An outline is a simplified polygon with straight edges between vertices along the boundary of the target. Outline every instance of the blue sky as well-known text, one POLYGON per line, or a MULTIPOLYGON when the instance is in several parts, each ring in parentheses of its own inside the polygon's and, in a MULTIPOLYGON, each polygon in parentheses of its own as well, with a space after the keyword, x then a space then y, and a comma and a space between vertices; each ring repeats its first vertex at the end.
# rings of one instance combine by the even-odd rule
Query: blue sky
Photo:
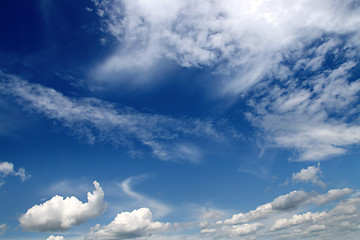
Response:
POLYGON ((360 233, 360 151, 360 107, 360 2, 350 0, 283 0, 229 1, 99 0, 60 1, 48 0, 13 0, 0 2, 0 149, 0 239, 89 240, 140 239, 190 239, 355 239, 360 233))

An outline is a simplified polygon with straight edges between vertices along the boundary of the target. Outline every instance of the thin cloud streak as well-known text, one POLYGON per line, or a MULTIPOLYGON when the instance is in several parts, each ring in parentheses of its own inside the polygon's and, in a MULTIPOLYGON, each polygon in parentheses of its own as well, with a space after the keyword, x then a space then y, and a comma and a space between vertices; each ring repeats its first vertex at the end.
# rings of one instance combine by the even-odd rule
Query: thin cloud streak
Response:
POLYGON ((61 93, 49 88, 40 85, 27 82, 15 76, 1 73, 1 84, 0 91, 15 97, 19 104, 24 106, 25 110, 37 112, 43 114, 48 118, 61 122, 64 126, 69 127, 78 135, 85 138, 91 144, 100 141, 108 142, 116 146, 120 145, 129 148, 131 153, 135 154, 142 151, 134 146, 139 143, 150 148, 154 156, 162 160, 188 160, 192 163, 200 154, 196 151, 184 151, 178 141, 187 136, 209 139, 220 141, 224 140, 225 136, 214 129, 214 124, 209 120, 204 121, 199 119, 189 118, 178 119, 162 115, 142 113, 126 107, 119 108, 109 103, 93 98, 72 98, 65 96, 61 93))

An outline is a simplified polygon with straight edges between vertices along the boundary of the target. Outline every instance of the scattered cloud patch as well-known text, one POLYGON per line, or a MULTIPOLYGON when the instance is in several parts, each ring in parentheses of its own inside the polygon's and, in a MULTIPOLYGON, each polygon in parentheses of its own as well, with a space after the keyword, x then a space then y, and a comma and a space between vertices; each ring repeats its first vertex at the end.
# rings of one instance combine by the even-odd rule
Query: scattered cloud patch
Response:
POLYGON ((170 223, 153 222, 152 215, 151 211, 147 208, 141 208, 130 212, 123 212, 118 214, 112 222, 108 225, 102 227, 99 225, 95 226, 90 233, 86 235, 85 240, 100 239, 105 240, 124 239, 129 239, 149 237, 153 234, 163 232, 167 230, 171 227, 170 223))
POLYGON ((312 182, 312 183, 321 187, 326 187, 326 184, 320 180, 319 179, 319 174, 321 174, 320 165, 320 163, 317 164, 319 165, 309 166, 309 167, 305 169, 301 169, 300 172, 296 173, 293 174, 292 179, 293 182, 306 182, 304 183, 312 182))
POLYGON ((259 128, 267 142, 274 147, 282 147, 290 149, 295 149, 299 155, 296 160, 303 161, 308 161, 325 160, 331 157, 340 155, 347 152, 347 148, 360 143, 360 128, 356 121, 360 113, 356 104, 360 90, 360 79, 353 80, 352 72, 360 65, 354 60, 349 60, 343 63, 337 63, 330 69, 323 69, 323 71, 317 71, 313 74, 297 73, 300 77, 288 76, 281 80, 277 80, 267 85, 258 85, 257 93, 248 101, 248 105, 254 109, 246 114, 247 118, 255 127, 259 128))
MULTIPOLYGON (((9 176, 16 176, 20 177, 22 181, 24 181, 30 178, 31 176, 30 174, 26 172, 24 168, 19 168, 17 172, 16 170, 15 172, 13 163, 9 162, 0 162, 0 178, 3 178, 9 176)), ((4 183, 0 182, 0 186, 4 183)))
POLYGON ((42 204, 34 206, 19 218, 21 227, 28 231, 37 231, 41 232, 54 231, 60 231, 67 230, 74 226, 86 222, 89 218, 93 218, 100 215, 105 211, 106 205, 104 201, 104 194, 98 182, 94 181, 95 190, 92 193, 88 192, 87 196, 88 202, 83 203, 73 196, 65 198, 57 195, 42 204))

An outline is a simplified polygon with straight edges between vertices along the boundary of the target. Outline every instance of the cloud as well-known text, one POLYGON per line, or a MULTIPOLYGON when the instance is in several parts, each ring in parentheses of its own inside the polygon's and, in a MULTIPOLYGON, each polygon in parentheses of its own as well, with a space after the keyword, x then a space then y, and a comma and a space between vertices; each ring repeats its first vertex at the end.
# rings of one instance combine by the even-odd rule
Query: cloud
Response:
POLYGON ((51 235, 46 239, 49 240, 64 240, 66 239, 62 236, 57 236, 51 235))
POLYGON ((320 219, 325 217, 327 214, 328 213, 324 212, 315 213, 308 212, 300 215, 295 215, 290 219, 278 219, 271 228, 272 231, 278 230, 305 223, 306 222, 313 221, 311 222, 316 222, 320 219))
POLYGON ((317 175, 321 174, 320 167, 320 163, 318 163, 318 165, 313 166, 309 166, 309 167, 305 169, 301 169, 300 172, 296 173, 293 173, 292 180, 295 182, 306 182, 306 183, 310 182, 321 187, 326 187, 326 184, 323 182, 319 180, 319 176, 317 175))
POLYGON ((7 225, 5 224, 0 224, 0 237, 2 235, 9 229, 7 225))
MULTIPOLYGON (((295 149, 299 154, 298 161, 321 160, 347 153, 347 148, 360 143, 360 127, 356 120, 359 116, 359 110, 356 105, 360 90, 360 83, 358 79, 353 79, 352 73, 359 67, 360 19, 360 7, 352 0, 289 1, 283 0, 234 1, 208 0, 199 2, 188 0, 167 1, 163 0, 149 2, 137 0, 114 1, 110 0, 102 1, 94 0, 95 7, 103 22, 102 28, 118 41, 119 48, 96 69, 94 75, 101 75, 100 82, 110 78, 115 81, 121 81, 110 77, 122 75, 117 73, 132 70, 138 73, 139 69, 154 69, 160 61, 169 59, 186 68, 199 68, 215 74, 213 85, 217 95, 250 96, 249 106, 253 108, 247 116, 251 123, 261 131, 271 146, 295 149)), ((159 79, 149 74, 139 74, 152 79, 159 79)), ((137 82, 132 78, 126 77, 126 81, 137 82)))
POLYGON ((269 203, 267 203, 256 208, 256 210, 249 211, 249 212, 244 214, 242 213, 237 214, 233 215, 231 219, 226 219, 223 223, 227 225, 231 225, 249 222, 255 220, 264 218, 270 214, 271 214, 272 210, 272 205, 269 203))
POLYGON ((350 194, 353 193, 353 190, 349 188, 345 188, 343 189, 333 189, 329 190, 326 194, 319 195, 313 198, 312 200, 315 204, 320 205, 324 205, 330 202, 335 201, 341 199, 350 194))
POLYGON ((0 162, 0 177, 6 177, 10 175, 13 176, 18 176, 20 177, 22 181, 24 181, 30 178, 32 176, 26 172, 24 168, 19 168, 17 172, 16 170, 15 172, 13 163, 9 162, 0 162))
POLYGON ((36 84, 29 83, 15 76, 4 74, 0 72, 1 82, 0 91, 15 97, 20 105, 24 106, 25 110, 35 111, 44 115, 48 118, 54 120, 61 122, 64 126, 71 128, 75 134, 86 139, 91 144, 100 141, 110 142, 116 146, 122 145, 130 149, 130 153, 137 154, 139 150, 135 145, 140 145, 148 147, 152 150, 153 155, 163 160, 188 160, 192 162, 199 160, 201 150, 191 144, 182 144, 178 143, 186 136, 211 139, 217 141, 221 141, 225 139, 224 135, 215 130, 215 124, 210 120, 204 120, 189 118, 185 118, 179 119, 161 115, 137 112, 131 108, 116 106, 109 103, 92 98, 70 98, 52 89, 36 84))
MULTIPOLYGON (((171 59, 181 66, 185 67, 208 68, 217 74, 222 81, 222 91, 226 93, 237 94, 247 90, 281 65, 283 59, 281 54, 289 49, 295 49, 302 45, 310 45, 314 39, 318 39, 324 34, 344 35, 358 33, 359 15, 359 8, 354 7, 351 0, 343 1, 335 0, 327 1, 323 0, 315 2, 309 1, 290 1, 283 0, 271 1, 232 1, 208 0, 199 2, 190 0, 182 1, 178 0, 169 2, 164 0, 158 0, 151 3, 137 0, 114 1, 110 0, 102 1, 94 0, 98 15, 103 19, 103 28, 119 41, 119 49, 96 69, 98 73, 108 75, 128 69, 147 69, 162 59, 171 59)), ((320 57, 309 64, 313 68, 324 60, 320 57)), ((320 49, 318 54, 324 54, 332 45, 320 49)))
POLYGON ((26 231, 37 231, 41 232, 52 231, 60 231, 67 230, 76 225, 82 224, 91 218, 101 215, 105 210, 106 206, 104 200, 104 194, 98 182, 94 181, 95 190, 92 193, 88 192, 87 195, 88 202, 83 203, 73 196, 65 198, 57 195, 51 199, 42 204, 34 206, 19 218, 20 224, 26 231))
POLYGON ((141 206, 149 207, 155 211, 155 216, 160 217, 167 215, 170 211, 170 208, 164 204, 160 202, 135 192, 132 190, 131 185, 132 184, 134 180, 138 180, 142 177, 130 177, 132 178, 128 178, 121 183, 120 186, 123 192, 132 198, 136 200, 138 204, 143 205, 141 206))
POLYGON ((271 208, 275 210, 289 210, 297 208, 298 206, 308 200, 312 197, 313 197, 315 193, 308 193, 304 191, 293 191, 289 193, 288 194, 277 197, 272 203, 271 201, 271 208))
POLYGON ((343 239, 345 234, 349 240, 354 237, 360 230, 360 222, 358 216, 360 212, 360 201, 359 196, 355 194, 349 198, 342 201, 329 211, 315 212, 308 212, 301 214, 294 214, 290 219, 285 218, 277 219, 270 229, 272 231, 281 231, 277 236, 282 238, 301 239, 305 237, 313 237, 318 239, 320 238, 343 239))
POLYGON ((123 212, 118 214, 112 222, 108 225, 101 227, 98 225, 84 238, 88 240, 95 239, 110 240, 121 239, 130 239, 150 236, 153 234, 165 231, 171 227, 171 223, 152 222, 152 215, 151 211, 147 208, 142 208, 129 212, 123 212))
MULTIPOLYGON (((257 234, 258 231, 262 231, 261 236, 266 236, 274 231, 279 231, 297 225, 307 224, 313 221, 314 227, 308 229, 308 233, 317 231, 323 227, 320 223, 321 219, 328 217, 330 213, 326 212, 313 213, 309 212, 301 214, 295 214, 291 219, 280 218, 280 216, 296 211, 301 208, 305 208, 311 204, 315 204, 319 206, 332 202, 337 201, 353 193, 353 189, 345 188, 343 189, 332 189, 323 195, 316 192, 294 191, 277 197, 271 202, 259 206, 254 210, 244 213, 235 214, 230 218, 223 220, 219 220, 215 222, 208 221, 200 223, 200 232, 210 238, 210 237, 223 239, 233 238, 237 236, 246 235, 257 234), (274 221, 275 221, 270 228, 269 222, 274 221), (319 226, 315 225, 319 223, 319 226)), ((342 210, 343 207, 348 206, 340 203, 330 211, 332 215, 335 212, 344 214, 347 212, 342 210)), ((356 210, 348 210, 347 214, 349 215, 356 210)), ((343 200, 345 203, 347 200, 343 200)))
POLYGON ((356 105, 360 90, 360 81, 353 78, 352 72, 359 64, 350 60, 343 63, 337 63, 332 65, 333 69, 323 69, 314 73, 297 73, 301 76, 307 74, 301 80, 291 76, 282 80, 274 81, 269 88, 267 85, 259 85, 257 90, 258 94, 252 97, 248 102, 249 106, 253 108, 253 111, 246 114, 247 118, 254 126, 259 128, 261 133, 269 144, 275 147, 281 147, 295 149, 299 154, 298 160, 305 161, 323 160, 328 158, 346 153, 347 148, 360 143, 360 127, 356 121, 360 113, 356 105))

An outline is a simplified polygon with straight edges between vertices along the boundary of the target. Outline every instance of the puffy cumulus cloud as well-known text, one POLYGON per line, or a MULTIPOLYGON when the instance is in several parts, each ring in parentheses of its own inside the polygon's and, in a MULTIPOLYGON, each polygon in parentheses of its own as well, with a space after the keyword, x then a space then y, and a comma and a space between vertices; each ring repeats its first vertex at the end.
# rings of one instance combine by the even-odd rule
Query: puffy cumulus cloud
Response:
POLYGON ((0 162, 0 177, 6 177, 9 175, 15 176, 19 176, 20 177, 22 181, 24 181, 30 178, 31 176, 30 174, 26 172, 24 168, 19 168, 17 172, 16 170, 15 172, 13 163, 9 162, 0 162))
POLYGON ((57 236, 51 235, 46 239, 49 240, 64 240, 66 239, 62 236, 57 236))
POLYGON ((232 1, 208 0, 199 2, 190 0, 182 1, 178 0, 170 2, 163 0, 149 2, 137 0, 133 1, 129 0, 121 1, 108 0, 102 1, 94 0, 98 13, 103 19, 105 29, 119 41, 120 48, 100 66, 97 72, 108 75, 112 73, 129 69, 147 69, 160 59, 172 59, 183 67, 217 67, 216 72, 224 75, 227 79, 223 88, 224 92, 238 93, 247 89, 258 82, 275 68, 279 66, 283 59, 278 53, 293 48, 298 48, 302 44, 306 45, 313 40, 318 38, 325 33, 331 33, 337 35, 343 35, 351 33, 359 33, 358 26, 360 22, 358 7, 354 7, 353 1, 349 0, 345 1, 334 0, 328 1, 323 0, 314 2, 309 0, 295 1, 278 0, 274 2, 266 0, 248 1, 232 1))
POLYGON ((0 224, 0 236, 4 234, 8 229, 8 226, 5 224, 0 224))
POLYGON ((151 211, 147 208, 141 208, 130 212, 123 212, 118 214, 112 222, 108 225, 101 227, 99 225, 95 226, 91 232, 85 236, 85 240, 100 239, 105 240, 128 239, 139 238, 143 237, 147 237, 153 234, 161 232, 168 230, 172 225, 169 223, 154 222, 152 219, 152 215, 151 211))
POLYGON ((309 166, 309 167, 305 169, 301 169, 300 172, 296 173, 293 174, 292 179, 295 182, 312 182, 312 183, 325 188, 326 184, 320 180, 319 179, 319 174, 321 174, 320 168, 320 164, 319 162, 317 166, 309 166))
POLYGON ((74 226, 84 223, 89 219, 100 215, 105 211, 106 205, 104 201, 104 194, 98 182, 94 181, 95 190, 92 193, 88 192, 87 195, 88 202, 83 203, 74 196, 65 198, 60 196, 56 196, 42 204, 34 206, 19 218, 20 224, 25 230, 32 231, 46 232, 47 231, 60 231, 69 229, 74 226))
POLYGON ((33 111, 43 114, 50 119, 56 120, 71 128, 75 134, 86 139, 91 144, 99 141, 103 141, 111 143, 117 146, 121 145, 130 149, 130 153, 136 156, 141 155, 140 150, 134 147, 138 144, 149 147, 152 151, 153 155, 163 160, 174 160, 178 159, 182 160, 197 161, 201 154, 201 150, 191 144, 185 145, 178 143, 187 136, 218 141, 226 140, 226 136, 215 129, 216 124, 209 120, 204 120, 189 118, 185 118, 179 119, 161 115, 138 112, 127 107, 115 106, 109 103, 92 98, 87 98, 79 99, 67 97, 53 89, 36 84, 30 83, 12 75, 5 74, 0 72, 0 81, 1 79, 0 91, 13 96, 17 99, 19 104, 23 105, 26 110, 33 111))

